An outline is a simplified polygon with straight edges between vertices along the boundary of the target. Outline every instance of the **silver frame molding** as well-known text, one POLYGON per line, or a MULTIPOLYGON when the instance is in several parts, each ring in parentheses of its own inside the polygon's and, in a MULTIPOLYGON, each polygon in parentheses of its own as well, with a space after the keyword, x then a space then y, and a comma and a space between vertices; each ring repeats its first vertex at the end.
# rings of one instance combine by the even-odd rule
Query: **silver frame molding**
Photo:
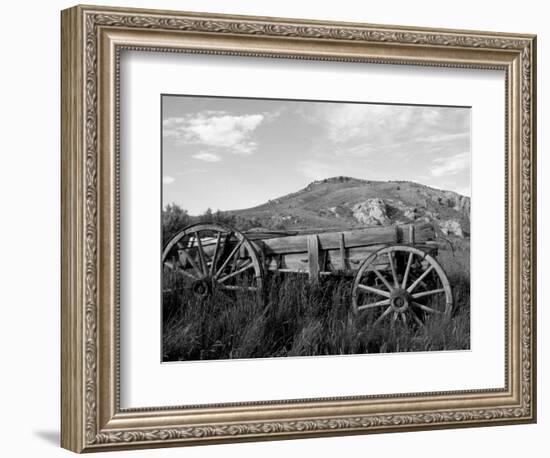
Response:
POLYGON ((536 104, 536 37, 531 35, 326 22, 288 19, 84 6, 78 6, 62 11, 62 186, 62 301, 61 310, 62 403, 61 446, 79 452, 354 434, 525 423, 536 421, 536 104), (506 75, 506 188, 503 192, 506 203, 506 292, 506 357, 505 372, 506 386, 501 390, 488 390, 312 399, 198 406, 175 406, 152 409, 121 409, 119 403, 118 306, 118 201, 119 57, 122 50, 212 54, 503 70, 506 75))

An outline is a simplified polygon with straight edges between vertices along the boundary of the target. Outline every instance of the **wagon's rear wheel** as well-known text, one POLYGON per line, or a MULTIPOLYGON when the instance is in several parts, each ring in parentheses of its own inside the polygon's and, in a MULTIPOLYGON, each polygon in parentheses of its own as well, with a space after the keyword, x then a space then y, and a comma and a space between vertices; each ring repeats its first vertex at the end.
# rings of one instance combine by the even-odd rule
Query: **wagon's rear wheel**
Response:
POLYGON ((393 326, 397 323, 406 326, 415 325, 423 327, 429 317, 436 316, 446 319, 450 316, 453 304, 452 292, 449 281, 442 267, 432 256, 417 248, 405 245, 396 245, 383 248, 370 255, 361 265, 355 276, 352 289, 352 302, 354 313, 368 315, 367 322, 374 326, 393 326))
POLYGON ((251 242, 240 232, 218 223, 200 223, 187 227, 171 239, 163 250, 162 258, 163 270, 163 291, 172 292, 185 289, 190 291, 199 299, 210 296, 216 292, 234 299, 243 294, 254 294, 261 300, 263 282, 262 267, 259 256, 251 242))

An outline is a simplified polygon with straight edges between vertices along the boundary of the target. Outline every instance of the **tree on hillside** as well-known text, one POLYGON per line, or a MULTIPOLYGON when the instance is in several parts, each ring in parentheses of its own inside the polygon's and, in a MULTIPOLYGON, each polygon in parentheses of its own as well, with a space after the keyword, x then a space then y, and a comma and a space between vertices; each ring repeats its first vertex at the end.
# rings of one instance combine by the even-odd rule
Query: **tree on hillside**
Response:
POLYGON ((169 204, 162 210, 162 228, 163 246, 179 231, 191 223, 191 218, 186 210, 183 209, 176 204, 169 204))

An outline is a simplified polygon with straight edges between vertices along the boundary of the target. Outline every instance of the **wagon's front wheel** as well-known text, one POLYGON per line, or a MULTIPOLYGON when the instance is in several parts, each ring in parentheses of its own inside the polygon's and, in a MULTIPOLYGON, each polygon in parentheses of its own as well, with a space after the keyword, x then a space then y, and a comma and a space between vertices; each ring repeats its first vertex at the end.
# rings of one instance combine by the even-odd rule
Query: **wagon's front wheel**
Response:
POLYGON ((371 255, 362 263, 355 276, 352 289, 352 305, 355 313, 368 315, 367 322, 374 326, 394 325, 398 323, 406 326, 413 325, 423 326, 430 316, 439 316, 446 319, 450 316, 453 304, 452 292, 449 281, 441 265, 429 254, 415 247, 404 245, 395 245, 380 249, 371 255))
POLYGON ((222 224, 214 223, 200 223, 187 227, 173 237, 164 248, 162 256, 164 291, 189 290, 199 299, 212 295, 216 291, 233 298, 238 298, 239 293, 255 294, 262 299, 263 274, 260 259, 253 245, 242 233, 222 224))

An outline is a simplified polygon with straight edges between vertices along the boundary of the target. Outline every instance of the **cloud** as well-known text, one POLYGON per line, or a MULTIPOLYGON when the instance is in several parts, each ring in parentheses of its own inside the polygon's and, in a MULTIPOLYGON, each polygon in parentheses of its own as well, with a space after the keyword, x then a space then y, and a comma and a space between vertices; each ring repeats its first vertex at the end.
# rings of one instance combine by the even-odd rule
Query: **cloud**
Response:
POLYGON ((202 153, 198 153, 193 155, 194 158, 202 161, 209 162, 219 162, 221 161, 221 157, 217 154, 213 153, 204 152, 202 153))
POLYGON ((396 111, 392 106, 384 105, 348 104, 341 104, 331 107, 330 113, 325 113, 325 119, 327 123, 329 139, 337 143, 344 143, 350 140, 368 138, 379 131, 383 131, 390 128, 390 123, 395 124, 398 117, 409 119, 407 110, 396 111))
POLYGON ((162 183, 167 185, 171 184, 175 182, 175 178, 171 176, 167 176, 167 175, 162 177, 162 183))
POLYGON ((470 165, 470 156, 469 152, 463 152, 447 157, 441 157, 435 158, 433 162, 435 165, 432 166, 430 170, 430 174, 435 177, 439 177, 457 174, 469 169, 470 165))
POLYGON ((403 105, 348 104, 323 104, 309 120, 314 124, 318 124, 329 140, 329 146, 338 156, 371 157, 381 154, 395 154, 399 156, 462 151, 469 148, 470 130, 470 111, 466 109, 443 107, 409 106, 403 105))
POLYGON ((254 153, 259 145, 253 139, 253 132, 266 120, 266 115, 262 113, 237 115, 224 111, 212 111, 208 110, 181 117, 172 117, 163 121, 163 136, 167 139, 173 139, 181 143, 186 143, 200 145, 217 150, 246 155, 254 153))

